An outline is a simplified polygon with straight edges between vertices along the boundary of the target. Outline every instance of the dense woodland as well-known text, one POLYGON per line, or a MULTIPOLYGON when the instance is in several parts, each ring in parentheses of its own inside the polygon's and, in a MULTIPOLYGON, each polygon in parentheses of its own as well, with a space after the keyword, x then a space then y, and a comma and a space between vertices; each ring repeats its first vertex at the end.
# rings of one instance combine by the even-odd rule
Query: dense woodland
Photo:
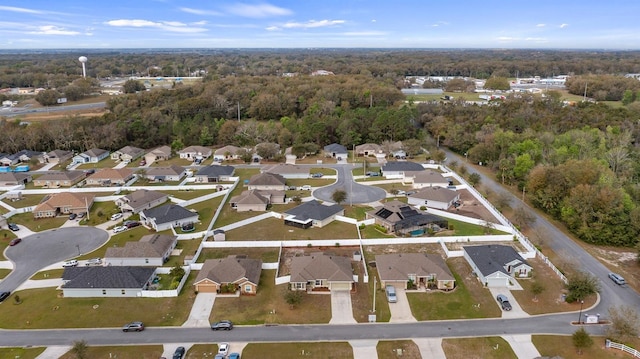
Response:
MULTIPOLYGON (((340 50, 333 54, 298 51, 270 52, 255 51, 203 54, 109 55, 91 60, 95 72, 101 63, 110 75, 122 73, 127 66, 140 70, 148 65, 184 59, 180 68, 207 69, 203 83, 192 86, 178 85, 169 90, 156 90, 114 97, 108 103, 108 113, 95 119, 71 118, 24 126, 13 120, 5 120, 0 125, 3 135, 0 152, 14 152, 24 148, 39 150, 63 149, 84 150, 95 146, 114 150, 128 144, 146 148, 170 143, 175 148, 192 144, 219 146, 230 144, 249 146, 264 142, 277 142, 283 147, 312 145, 319 147, 336 141, 350 147, 361 143, 406 140, 414 149, 438 143, 494 170, 499 181, 523 189, 535 205, 566 224, 580 238, 591 243, 625 246, 636 246, 640 232, 640 164, 640 113, 637 80, 621 78, 620 72, 640 72, 640 53, 601 53, 502 51, 441 52, 431 51, 369 52, 340 50), (562 73, 580 73, 567 86, 579 95, 591 86, 594 97, 627 99, 625 107, 586 102, 569 107, 554 93, 544 98, 520 95, 486 106, 470 105, 462 101, 423 103, 406 102, 399 90, 405 74, 464 74, 464 71, 492 74, 496 71, 544 76, 562 73), (308 71, 321 68, 336 72, 335 76, 308 76, 308 71), (275 76, 280 72, 301 72, 297 77, 275 76)), ((46 61, 46 57, 23 61, 22 69, 37 66, 65 69, 65 61, 59 58, 46 61)), ((0 82, 10 83, 17 67, 8 65, 5 55, 0 82)), ((78 87, 91 85, 77 82, 77 76, 73 73, 61 87, 75 80, 78 87)))

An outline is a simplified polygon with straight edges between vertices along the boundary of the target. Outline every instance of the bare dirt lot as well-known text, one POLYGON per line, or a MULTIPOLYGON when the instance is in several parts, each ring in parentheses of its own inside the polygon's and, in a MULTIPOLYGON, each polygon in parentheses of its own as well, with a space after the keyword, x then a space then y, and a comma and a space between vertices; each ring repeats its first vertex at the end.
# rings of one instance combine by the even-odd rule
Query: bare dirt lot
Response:
POLYGON ((472 218, 481 219, 490 222, 496 223, 499 221, 467 190, 459 190, 461 206, 457 208, 450 208, 447 212, 453 213, 472 218))

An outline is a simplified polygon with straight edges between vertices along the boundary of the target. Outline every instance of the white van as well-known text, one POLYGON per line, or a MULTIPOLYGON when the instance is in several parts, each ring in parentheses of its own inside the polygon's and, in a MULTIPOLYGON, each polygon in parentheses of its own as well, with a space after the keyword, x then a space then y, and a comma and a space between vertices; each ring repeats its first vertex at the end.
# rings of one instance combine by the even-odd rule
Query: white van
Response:
POLYGON ((626 283, 625 279, 621 276, 619 274, 613 273, 609 273, 609 278, 613 280, 616 284, 621 285, 625 285, 626 283))
POLYGON ((385 290, 386 296, 389 303, 396 303, 397 301, 396 291, 394 286, 390 285, 386 285, 385 290))

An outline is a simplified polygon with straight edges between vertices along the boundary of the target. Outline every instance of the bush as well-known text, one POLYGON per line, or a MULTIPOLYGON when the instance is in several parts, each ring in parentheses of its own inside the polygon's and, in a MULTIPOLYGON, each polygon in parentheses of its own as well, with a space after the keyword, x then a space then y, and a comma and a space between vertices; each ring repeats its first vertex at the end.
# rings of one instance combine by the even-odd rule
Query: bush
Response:
POLYGON ((571 303, 577 301, 582 300, 590 295, 594 294, 599 291, 599 282, 598 278, 586 272, 579 272, 568 278, 567 288, 569 292, 566 298, 566 302, 571 303))

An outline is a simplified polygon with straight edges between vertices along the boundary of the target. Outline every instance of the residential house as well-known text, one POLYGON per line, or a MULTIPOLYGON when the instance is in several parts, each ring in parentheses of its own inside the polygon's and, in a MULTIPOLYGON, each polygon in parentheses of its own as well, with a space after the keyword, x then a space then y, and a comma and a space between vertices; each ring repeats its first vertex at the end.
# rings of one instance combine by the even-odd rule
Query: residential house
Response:
POLYGON ((25 184, 32 181, 32 177, 30 173, 26 172, 8 172, 4 173, 0 173, 0 187, 7 187, 20 185, 25 184))
POLYGON ((119 198, 115 202, 121 212, 129 212, 138 213, 143 210, 155 207, 167 201, 168 195, 161 192, 143 189, 144 190, 137 190, 119 198))
POLYGON ((372 143, 368 143, 356 146, 355 147, 355 151, 357 156, 363 156, 365 157, 378 155, 383 153, 382 146, 372 143))
POLYGON ((239 212, 254 211, 266 211, 269 205, 275 203, 284 203, 285 196, 284 191, 268 191, 251 190, 247 191, 243 191, 240 195, 232 197, 230 201, 229 201, 232 208, 239 212))
POLYGON ((230 181, 233 174, 236 168, 232 166, 222 165, 211 165, 202 167, 198 170, 194 176, 196 183, 212 183, 226 181, 230 181))
POLYGON ((515 277, 527 277, 531 274, 532 268, 526 261, 513 247, 504 245, 481 245, 479 246, 463 246, 463 255, 480 281, 487 287, 508 287, 515 277))
POLYGON ((392 285, 404 289, 410 289, 414 285, 416 289, 421 288, 447 290, 452 290, 455 286, 455 278, 442 257, 436 254, 418 253, 394 253, 390 254, 375 255, 376 266, 381 284, 381 288, 387 285, 392 285))
POLYGON ((218 149, 214 153, 214 162, 222 162, 228 160, 234 160, 239 159, 241 154, 245 150, 241 148, 232 145, 228 145, 218 149))
POLYGON ((404 179, 408 177, 415 176, 415 172, 424 171, 424 167, 420 164, 414 162, 404 161, 391 161, 382 165, 381 168, 382 176, 388 179, 404 179))
POLYGON ((404 144, 400 141, 395 141, 397 142, 386 143, 386 146, 388 153, 389 156, 397 159, 402 159, 406 158, 407 155, 405 150, 404 149, 404 144))
POLYGON ((140 212, 140 218, 143 223, 148 226, 159 232, 165 230, 175 227, 179 227, 186 224, 190 224, 198 222, 198 214, 176 204, 168 204, 162 206, 143 210, 140 212))
POLYGON ((406 172, 404 180, 407 181, 413 182, 412 187, 418 189, 428 187, 449 187, 449 179, 445 178, 441 173, 433 170, 425 170, 424 169, 414 172, 406 172))
POLYGON ((115 169, 109 168, 103 168, 86 178, 86 186, 122 186, 126 184, 129 180, 133 179, 134 175, 133 170, 126 168, 115 169))
POLYGON ((176 182, 186 175, 186 169, 183 167, 175 165, 173 165, 166 167, 151 167, 146 170, 144 177, 145 178, 151 181, 160 182, 176 182))
POLYGON ((325 157, 329 157, 334 158, 340 161, 345 160, 347 160, 348 156, 348 151, 346 147, 342 145, 335 143, 334 143, 324 147, 324 149, 325 157))
POLYGON ((112 266, 89 266, 85 267, 66 267, 62 276, 63 283, 61 287, 64 298, 113 297, 139 297, 143 291, 149 287, 155 277, 155 268, 148 267, 112 266))
POLYGON ((13 154, 6 155, 0 159, 0 166, 12 166, 22 162, 23 163, 27 163, 33 158, 37 158, 42 155, 42 152, 33 151, 29 150, 22 150, 13 154))
POLYGON ((110 154, 112 160, 117 161, 121 161, 130 162, 138 158, 142 157, 144 153, 143 149, 131 146, 126 146, 110 154))
POLYGON ((66 171, 62 172, 49 172, 37 177, 33 180, 34 186, 39 187, 55 188, 62 187, 70 187, 74 185, 79 182, 86 177, 86 173, 79 171, 66 171))
POLYGON ((424 234, 425 232, 436 231, 448 228, 448 223, 446 219, 432 214, 418 211, 413 207, 400 201, 394 200, 395 201, 385 202, 383 206, 377 207, 373 210, 366 213, 366 219, 375 219, 375 223, 383 227, 389 232, 401 236, 411 235, 415 236, 424 234))
POLYGON ((279 191, 286 191, 286 181, 284 177, 278 174, 266 173, 261 173, 250 177, 248 184, 248 189, 251 190, 279 191))
POLYGON ((290 289, 298 291, 322 291, 345 290, 351 290, 355 282, 350 258, 342 256, 331 255, 319 252, 292 258, 290 268, 290 289))
POLYGON ((159 267, 166 263, 177 243, 177 236, 161 234, 150 234, 143 236, 138 242, 127 242, 121 247, 108 247, 103 260, 106 266, 152 266, 159 267))
POLYGON ((85 193, 62 192, 48 195, 44 200, 33 209, 33 214, 35 219, 44 218, 50 218, 62 215, 68 215, 72 213, 78 214, 81 213, 87 213, 90 209, 94 201, 95 196, 91 194, 85 193))
POLYGON ((44 154, 44 155, 38 158, 41 163, 55 163, 59 164, 72 159, 74 153, 70 151, 60 150, 54 150, 44 154))
POLYGON ((79 154, 73 157, 73 163, 79 164, 90 163, 97 163, 105 158, 109 157, 109 151, 102 149, 94 148, 79 154))
POLYGON ((320 228, 334 221, 337 216, 344 216, 344 208, 338 204, 328 205, 324 205, 316 200, 311 200, 289 210, 285 212, 284 221, 285 225, 306 229, 313 226, 320 228))
POLYGON ((222 259, 206 259, 195 280, 194 284, 196 292, 201 293, 211 293, 220 292, 235 293, 238 289, 241 295, 256 295, 262 268, 262 261, 258 259, 245 258, 244 256, 231 255, 222 259))
POLYGON ((181 159, 186 159, 192 161, 200 160, 201 161, 208 158, 212 156, 212 149, 206 147, 200 146, 188 146, 178 152, 181 159))
POLYGON ((425 206, 431 208, 443 210, 447 210, 457 202, 460 200, 460 194, 456 191, 441 187, 426 187, 407 197, 408 199, 408 203, 417 207, 425 206))
POLYGON ((162 146, 152 150, 144 155, 144 159, 147 165, 156 162, 167 160, 171 159, 172 153, 171 147, 167 146, 162 146))
POLYGON ((306 166, 305 167, 301 166, 286 164, 277 164, 275 165, 267 166, 262 169, 261 172, 266 173, 278 174, 279 175, 286 179, 306 179, 310 177, 310 168, 306 166))

